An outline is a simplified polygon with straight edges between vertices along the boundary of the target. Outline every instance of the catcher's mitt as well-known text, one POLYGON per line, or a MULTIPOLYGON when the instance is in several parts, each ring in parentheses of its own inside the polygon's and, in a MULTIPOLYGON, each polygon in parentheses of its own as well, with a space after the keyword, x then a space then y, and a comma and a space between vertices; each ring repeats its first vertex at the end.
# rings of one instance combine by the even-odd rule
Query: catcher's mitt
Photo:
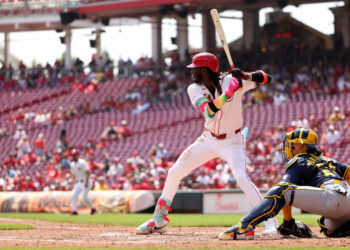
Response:
POLYGON ((310 228, 304 223, 300 221, 296 221, 296 223, 294 219, 290 220, 292 221, 285 221, 279 226, 278 231, 281 235, 286 236, 293 235, 297 237, 306 238, 311 238, 312 236, 312 232, 310 228))

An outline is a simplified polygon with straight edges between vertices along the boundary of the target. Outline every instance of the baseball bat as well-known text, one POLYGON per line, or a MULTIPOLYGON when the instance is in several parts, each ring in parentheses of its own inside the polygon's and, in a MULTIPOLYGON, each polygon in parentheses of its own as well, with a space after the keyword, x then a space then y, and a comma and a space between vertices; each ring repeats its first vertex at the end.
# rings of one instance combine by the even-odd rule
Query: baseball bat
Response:
POLYGON ((220 19, 217 9, 211 9, 210 12, 211 16, 215 26, 216 31, 220 39, 229 63, 232 70, 234 68, 234 64, 231 56, 226 38, 220 19))

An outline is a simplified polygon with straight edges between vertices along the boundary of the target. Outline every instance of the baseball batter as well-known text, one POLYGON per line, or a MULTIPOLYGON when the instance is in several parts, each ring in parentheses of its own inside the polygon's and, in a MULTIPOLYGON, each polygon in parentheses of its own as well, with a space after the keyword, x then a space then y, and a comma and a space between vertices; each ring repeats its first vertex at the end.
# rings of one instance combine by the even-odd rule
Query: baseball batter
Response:
POLYGON ((339 237, 350 236, 350 166, 324 156, 317 145, 317 135, 313 130, 304 128, 299 128, 288 133, 283 136, 283 153, 285 161, 285 172, 283 180, 270 189, 263 200, 257 206, 241 219, 240 223, 220 234, 219 238, 223 240, 228 239, 239 239, 240 235, 252 230, 261 222, 278 214, 281 208, 284 216, 284 221, 278 229, 281 235, 293 235, 299 237, 312 237, 311 230, 302 222, 297 222, 292 218, 291 207, 293 206, 311 213, 322 215, 319 220, 319 224, 323 233, 328 237, 339 237))
POLYGON ((92 184, 89 177, 90 176, 90 172, 89 167, 87 163, 84 159, 79 158, 79 152, 75 149, 73 149, 71 153, 72 157, 72 161, 70 166, 71 168, 71 173, 73 176, 75 184, 73 190, 72 200, 73 206, 73 210, 71 214, 74 215, 78 215, 77 208, 77 204, 80 193, 82 193, 83 199, 86 204, 91 208, 91 210, 90 214, 92 215, 96 213, 96 209, 91 201, 88 197, 88 193, 91 188, 92 188, 92 184))
MULTIPOLYGON (((136 234, 162 233, 166 232, 169 221, 167 217, 168 212, 171 210, 170 205, 178 189, 180 181, 192 171, 213 158, 219 157, 227 161, 238 184, 247 196, 250 202, 254 205, 258 204, 262 199, 261 195, 256 187, 250 180, 246 171, 245 140, 241 130, 243 124, 242 109, 242 97, 244 93, 251 89, 255 88, 256 84, 266 84, 272 79, 262 71, 247 73, 236 68, 232 73, 233 77, 229 75, 222 78, 218 72, 219 66, 219 61, 215 55, 208 53, 199 53, 193 57, 192 64, 186 66, 192 69, 191 72, 194 83, 189 86, 187 91, 193 105, 205 118, 204 131, 200 137, 182 153, 172 168, 169 170, 163 192, 157 203, 154 214, 152 219, 139 226, 136 230, 136 234)), ((276 226, 277 222, 271 219, 266 222, 265 234, 277 234, 276 226)))

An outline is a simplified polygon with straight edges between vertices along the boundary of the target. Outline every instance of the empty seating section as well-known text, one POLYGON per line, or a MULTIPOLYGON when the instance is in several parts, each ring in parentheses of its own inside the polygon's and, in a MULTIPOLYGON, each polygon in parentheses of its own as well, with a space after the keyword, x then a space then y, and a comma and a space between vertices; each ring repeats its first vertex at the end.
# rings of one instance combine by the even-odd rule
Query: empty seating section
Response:
MULTIPOLYGON (((14 16, 21 15, 19 16, 28 15, 39 15, 58 14, 64 10, 64 6, 67 4, 67 0, 31 0, 27 1, 21 0, 3 0, 1 2, 0 17, 14 16)), ((74 1, 77 2, 79 1, 74 1)))
MULTIPOLYGON (((39 133, 43 133, 49 150, 53 152, 60 130, 65 128, 73 146, 84 148, 89 137, 99 138, 103 131, 112 121, 119 125, 121 120, 127 120, 133 136, 108 142, 106 148, 96 150, 94 158, 98 161, 103 161, 103 156, 106 151, 111 157, 119 156, 122 161, 131 156, 132 151, 136 150, 145 159, 152 145, 163 142, 171 155, 176 158, 203 130, 203 119, 197 110, 193 108, 185 92, 173 97, 171 102, 164 102, 154 103, 149 111, 139 114, 133 114, 124 110, 112 111, 99 111, 95 113, 72 119, 60 125, 48 126, 37 125, 32 121, 26 121, 22 123, 28 135, 31 146, 39 133)), ((19 92, 2 92, 0 102, 0 112, 9 109, 23 107, 24 112, 38 112, 45 109, 50 110, 56 109, 60 106, 66 107, 75 106, 85 102, 90 102, 91 107, 98 107, 104 99, 113 96, 113 98, 124 96, 130 88, 141 86, 147 82, 147 78, 139 79, 120 79, 100 84, 97 92, 87 94, 78 90, 70 91, 70 85, 51 88, 19 92)), ((249 140, 255 137, 263 135, 270 126, 277 127, 280 123, 286 127, 294 120, 298 120, 302 114, 306 119, 312 115, 321 120, 320 135, 327 125, 327 119, 332 112, 334 106, 343 107, 344 111, 350 111, 345 109, 350 106, 350 99, 348 94, 322 97, 310 94, 296 97, 291 97, 291 101, 279 106, 275 106, 271 104, 253 106, 244 110, 245 126, 249 126, 249 140)), ((1 139, 0 162, 14 150, 17 140, 13 139, 13 135, 16 129, 16 125, 6 125, 8 117, 4 113, 0 117, 0 127, 6 126, 12 137, 1 139)), ((350 143, 344 143, 332 148, 327 148, 328 152, 341 161, 348 161, 350 150, 350 143)), ((253 180, 259 177, 267 166, 267 162, 257 161, 248 155, 252 162, 255 170, 250 174, 253 180)), ((44 172, 47 166, 39 165, 22 167, 24 173, 33 174, 37 171, 44 172)), ((343 129, 345 121, 335 125, 342 135, 343 141, 350 137, 350 129, 343 129)))

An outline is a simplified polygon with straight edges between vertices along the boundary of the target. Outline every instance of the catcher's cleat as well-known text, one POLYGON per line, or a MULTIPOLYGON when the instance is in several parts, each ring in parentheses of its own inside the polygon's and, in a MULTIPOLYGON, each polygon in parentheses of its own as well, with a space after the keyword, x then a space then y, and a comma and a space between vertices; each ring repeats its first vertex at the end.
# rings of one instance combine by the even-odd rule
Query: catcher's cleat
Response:
POLYGON ((90 215, 95 215, 93 214, 97 213, 97 211, 94 207, 92 210, 91 208, 90 215))
POLYGON ((166 232, 168 228, 168 221, 164 220, 163 221, 162 223, 158 225, 155 223, 153 219, 151 219, 140 225, 135 231, 136 234, 143 235, 154 233, 157 233, 162 234, 166 232))
POLYGON ((78 212, 76 211, 74 211, 69 214, 71 215, 78 215, 78 212))
POLYGON ((254 231, 253 229, 246 231, 245 229, 244 232, 239 232, 241 231, 239 226, 237 225, 235 226, 234 226, 220 234, 218 237, 221 240, 249 240, 254 239, 254 231))

